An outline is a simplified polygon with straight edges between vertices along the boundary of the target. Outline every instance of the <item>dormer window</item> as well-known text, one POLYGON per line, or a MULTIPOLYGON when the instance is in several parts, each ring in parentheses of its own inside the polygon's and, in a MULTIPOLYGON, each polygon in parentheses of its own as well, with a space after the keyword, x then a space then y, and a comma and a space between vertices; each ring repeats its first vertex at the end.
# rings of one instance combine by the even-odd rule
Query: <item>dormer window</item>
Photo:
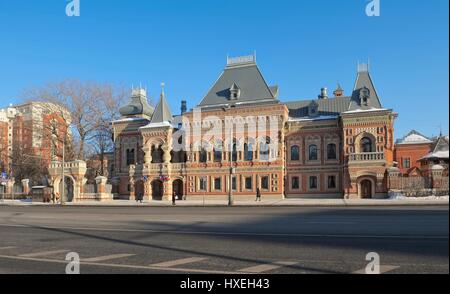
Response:
POLYGON ((230 87, 230 100, 236 100, 240 98, 240 95, 241 91, 239 87, 238 87, 236 83, 232 83, 234 84, 230 87))
POLYGON ((312 101, 309 106, 309 116, 314 117, 318 115, 319 113, 318 108, 318 104, 314 101, 312 101))
POLYGON ((368 105, 368 101, 370 97, 370 90, 367 88, 365 87, 360 90, 360 104, 366 106, 368 105))

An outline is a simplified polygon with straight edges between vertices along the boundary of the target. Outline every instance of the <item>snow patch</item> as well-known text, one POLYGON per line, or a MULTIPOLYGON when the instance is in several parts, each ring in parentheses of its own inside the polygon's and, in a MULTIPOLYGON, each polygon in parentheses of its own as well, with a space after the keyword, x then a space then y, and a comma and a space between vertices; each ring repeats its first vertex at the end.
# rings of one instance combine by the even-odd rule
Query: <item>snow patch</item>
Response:
POLYGON ((435 196, 417 197, 409 197, 397 192, 390 192, 389 194, 389 198, 387 199, 394 200, 447 200, 448 202, 449 198, 449 195, 443 196, 435 196))

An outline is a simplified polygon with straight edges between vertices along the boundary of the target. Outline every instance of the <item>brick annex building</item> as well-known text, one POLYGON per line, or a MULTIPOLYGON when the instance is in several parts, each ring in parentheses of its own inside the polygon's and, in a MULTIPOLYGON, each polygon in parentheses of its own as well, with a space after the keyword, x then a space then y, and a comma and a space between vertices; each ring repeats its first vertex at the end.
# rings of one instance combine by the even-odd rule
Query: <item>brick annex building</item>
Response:
POLYGON ((52 154, 56 153, 56 159, 60 161, 60 156, 62 148, 62 142, 53 143, 51 126, 55 126, 58 135, 62 136, 69 131, 70 119, 64 120, 60 113, 60 108, 51 103, 37 102, 30 102, 25 104, 15 105, 0 109, 0 172, 5 172, 9 175, 14 174, 14 168, 19 165, 25 165, 29 162, 37 162, 44 167, 48 167, 52 160, 52 154), (19 158, 21 162, 16 162, 19 158))
POLYGON ((375 88, 367 65, 359 65, 354 89, 347 97, 339 86, 333 93, 333 97, 328 97, 327 90, 323 88, 318 98, 284 103, 278 98, 278 87, 268 85, 262 75, 253 56, 228 59, 226 67, 208 93, 193 110, 187 111, 186 102, 182 101, 181 114, 177 116, 172 115, 163 91, 155 109, 148 104, 145 89, 134 89, 128 105, 121 108, 122 119, 113 122, 115 147, 114 160, 113 191, 126 198, 132 199, 141 192, 145 199, 170 199, 173 192, 189 199, 204 197, 211 199, 226 199, 231 185, 235 199, 253 198, 259 186, 264 198, 280 199, 284 197, 347 198, 378 198, 387 196, 387 170, 394 165, 394 122, 397 116, 393 110, 384 108, 375 88), (228 138, 225 128, 222 137, 212 139, 206 142, 194 132, 201 130, 202 135, 209 130, 208 124, 198 123, 194 118, 196 111, 201 111, 201 118, 214 117, 226 125, 226 117, 238 117, 238 125, 247 125, 250 120, 263 116, 278 128, 276 149, 269 147, 271 138, 268 133, 260 133, 255 136, 247 129, 234 132, 232 138, 228 138), (200 144, 199 149, 189 148, 185 151, 173 151, 174 139, 181 143, 200 144), (180 128, 192 131, 183 133, 190 138, 172 138, 180 128), (224 151, 225 146, 233 146, 233 152, 224 151), (230 178, 230 166, 234 167, 230 178))

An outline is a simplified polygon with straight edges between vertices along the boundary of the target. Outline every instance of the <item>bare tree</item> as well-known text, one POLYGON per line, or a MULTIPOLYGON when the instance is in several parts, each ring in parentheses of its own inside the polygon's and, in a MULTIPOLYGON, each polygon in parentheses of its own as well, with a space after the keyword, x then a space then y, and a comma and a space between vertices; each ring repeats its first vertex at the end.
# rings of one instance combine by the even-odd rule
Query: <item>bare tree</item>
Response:
POLYGON ((54 83, 49 83, 42 87, 27 90, 23 95, 29 100, 36 100, 45 102, 49 102, 62 108, 67 110, 70 115, 70 121, 72 126, 75 131, 79 142, 76 157, 78 159, 83 160, 85 156, 84 151, 86 142, 92 139, 101 122, 101 117, 99 117, 97 109, 98 105, 98 101, 101 101, 102 90, 100 85, 93 83, 82 82, 78 80, 65 80, 65 81, 54 83))
POLYGON ((124 87, 120 86, 116 87, 112 85, 105 85, 100 89, 102 92, 98 106, 96 109, 98 117, 101 119, 97 130, 95 133, 93 140, 93 146, 100 162, 98 174, 105 177, 105 172, 104 168, 105 164, 105 154, 114 150, 113 133, 112 122, 120 117, 119 108, 123 105, 128 94, 128 90, 124 87))

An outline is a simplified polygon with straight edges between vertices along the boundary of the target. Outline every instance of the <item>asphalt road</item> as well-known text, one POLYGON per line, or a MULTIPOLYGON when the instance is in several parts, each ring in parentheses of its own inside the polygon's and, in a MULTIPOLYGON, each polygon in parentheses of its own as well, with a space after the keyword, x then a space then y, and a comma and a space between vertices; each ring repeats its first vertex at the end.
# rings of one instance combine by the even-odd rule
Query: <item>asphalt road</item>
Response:
POLYGON ((382 273, 449 273, 449 220, 448 207, 354 207, 350 208, 262 207, 209 208, 181 207, 12 207, 0 206, 0 274, 15 273, 65 273, 66 264, 65 257, 68 252, 77 252, 81 259, 80 273, 255 273, 259 274, 344 273, 359 273, 367 266, 366 253, 373 252, 379 253, 382 273))

